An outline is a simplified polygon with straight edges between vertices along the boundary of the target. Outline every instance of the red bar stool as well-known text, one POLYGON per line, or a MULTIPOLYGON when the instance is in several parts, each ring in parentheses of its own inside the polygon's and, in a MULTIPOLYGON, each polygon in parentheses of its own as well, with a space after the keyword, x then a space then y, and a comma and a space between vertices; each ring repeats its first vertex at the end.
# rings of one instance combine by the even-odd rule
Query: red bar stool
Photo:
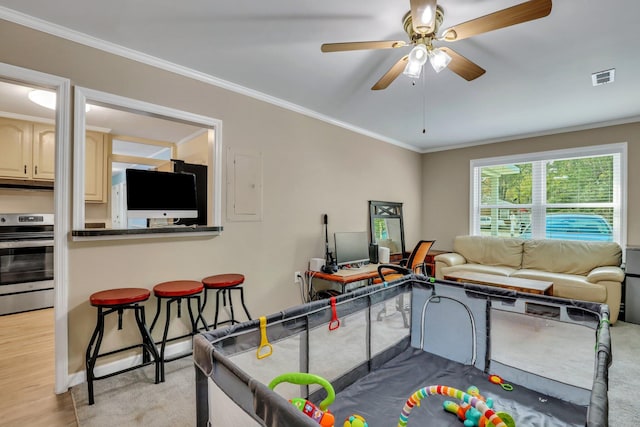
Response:
POLYGON ((155 362, 155 384, 159 383, 161 366, 161 361, 154 342, 146 326, 144 306, 139 304, 147 300, 150 296, 150 290, 141 288, 118 288, 95 293, 90 296, 90 302, 92 306, 97 307, 97 322, 85 354, 85 361, 88 389, 89 405, 94 404, 94 394, 93 381, 106 378, 151 364, 155 362), (142 338, 142 343, 100 354, 99 351, 104 334, 104 320, 107 315, 116 312, 118 313, 118 330, 122 330, 122 315, 125 310, 133 310, 136 322, 142 338), (95 376, 94 371, 95 365, 98 358, 129 350, 138 347, 142 347, 143 351, 141 364, 102 376, 95 376))
POLYGON ((215 329, 219 325, 229 323, 233 324, 240 323, 235 317, 231 295, 231 291, 235 290, 239 291, 241 299, 241 303, 247 316, 248 320, 252 320, 244 301, 243 284, 245 279, 244 275, 232 273, 230 274, 224 274, 214 275, 201 279, 205 289, 204 301, 202 307, 203 312, 206 305, 208 290, 216 290, 216 305, 214 322, 211 326, 215 329), (227 292, 228 294, 229 304, 231 317, 227 320, 218 323, 219 309, 219 298, 221 294, 223 298, 223 306, 226 307, 227 292))
POLYGON ((201 282, 193 280, 178 280, 174 281, 163 282, 153 287, 153 292, 157 299, 157 307, 156 314, 153 320, 149 331, 152 332, 160 314, 161 310, 161 300, 166 299, 166 316, 163 336, 161 343, 160 358, 162 362, 160 379, 163 383, 165 378, 164 366, 164 362, 172 361, 189 355, 191 352, 183 354, 167 359, 165 356, 165 350, 167 342, 184 338, 196 334, 198 331, 197 322, 201 321, 207 331, 208 327, 201 314, 200 303, 200 295, 203 290, 203 286, 201 282), (191 326, 191 333, 167 339, 169 326, 171 318, 171 304, 177 302, 177 317, 181 318, 181 302, 186 299, 191 326), (196 300, 197 306, 197 317, 194 317, 191 300, 196 300))

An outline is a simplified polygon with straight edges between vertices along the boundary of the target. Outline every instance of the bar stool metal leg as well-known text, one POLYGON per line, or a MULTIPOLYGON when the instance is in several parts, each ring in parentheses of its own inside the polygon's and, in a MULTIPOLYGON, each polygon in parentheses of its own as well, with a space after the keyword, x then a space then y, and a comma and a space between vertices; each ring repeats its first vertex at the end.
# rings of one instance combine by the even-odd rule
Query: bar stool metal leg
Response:
POLYGON ((156 323, 160 314, 161 310, 161 302, 159 297, 158 299, 157 297, 156 302, 157 300, 156 313, 149 329, 151 331, 153 330, 156 323))
POLYGON ((244 294, 243 289, 241 286, 240 288, 237 288, 240 290, 241 302, 242 305, 246 315, 249 320, 253 319, 252 318, 245 304, 244 298, 244 294))
POLYGON ((214 320, 214 329, 216 329, 218 324, 219 306, 219 298, 221 290, 220 292, 220 290, 216 292, 216 304, 214 320))
POLYGON ((86 366, 88 390, 88 395, 89 405, 94 404, 94 395, 93 382, 95 378, 94 371, 98 353, 104 334, 104 316, 102 307, 98 307, 98 313, 96 326, 93 333, 86 351, 85 359, 86 361, 86 366))
POLYGON ((230 311, 231 316, 230 318, 230 322, 232 325, 236 323, 239 323, 235 318, 231 293, 232 288, 228 288, 230 289, 226 289, 222 290, 223 294, 223 299, 226 299, 227 292, 228 290, 228 296, 230 311))
POLYGON ((165 367, 164 369, 165 351, 166 345, 171 314, 171 303, 175 300, 171 299, 168 299, 166 305, 166 316, 164 329, 162 341, 161 345, 160 358, 163 362, 162 361, 161 374, 161 382, 165 382, 165 367))
MULTIPOLYGON (((198 321, 202 322, 203 327, 207 331, 209 331, 209 328, 203 316, 204 302, 202 305, 200 304, 201 300, 199 294, 198 296, 192 297, 196 300, 198 308, 198 317, 197 315, 196 321, 194 325, 193 332, 194 334, 198 332, 198 326, 197 328, 198 321)), ((206 297, 206 290, 205 292, 205 299, 206 297)))
POLYGON ((137 306, 135 310, 135 316, 137 325, 143 339, 143 363, 149 363, 151 355, 155 363, 155 384, 159 384, 161 363, 157 349, 148 329, 146 328, 144 307, 137 306))

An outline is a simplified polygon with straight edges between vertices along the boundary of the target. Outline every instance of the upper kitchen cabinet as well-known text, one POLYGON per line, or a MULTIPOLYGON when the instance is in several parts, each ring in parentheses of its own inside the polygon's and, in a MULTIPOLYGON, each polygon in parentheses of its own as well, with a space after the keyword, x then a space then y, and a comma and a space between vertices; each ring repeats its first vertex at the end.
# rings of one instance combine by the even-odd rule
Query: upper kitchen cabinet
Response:
POLYGON ((2 153, 0 157, 0 176, 8 178, 28 179, 31 175, 31 138, 32 127, 30 123, 10 119, 0 118, 0 145, 2 153))
POLYGON ((55 126, 36 123, 33 126, 32 150, 33 170, 33 179, 40 180, 54 180, 55 176, 55 126))
POLYGON ((108 168, 107 162, 110 149, 110 136, 101 132, 91 131, 87 131, 85 139, 85 202, 100 203, 105 203, 107 199, 107 180, 106 172, 108 168))
POLYGON ((0 118, 0 146, 2 153, 0 157, 0 177, 6 178, 54 181, 55 151, 55 127, 51 125, 35 123, 12 119, 0 118))

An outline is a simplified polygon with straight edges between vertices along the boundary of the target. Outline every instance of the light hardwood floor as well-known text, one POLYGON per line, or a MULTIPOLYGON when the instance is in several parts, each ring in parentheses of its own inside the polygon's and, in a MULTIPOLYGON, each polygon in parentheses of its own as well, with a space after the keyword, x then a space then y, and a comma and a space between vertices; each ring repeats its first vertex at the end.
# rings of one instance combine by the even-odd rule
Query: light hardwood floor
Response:
POLYGON ((2 397, 0 401, 0 426, 24 426, 77 427, 77 423, 70 391, 57 396, 54 391, 54 309, 45 309, 31 312, 0 316, 0 388, 2 397))

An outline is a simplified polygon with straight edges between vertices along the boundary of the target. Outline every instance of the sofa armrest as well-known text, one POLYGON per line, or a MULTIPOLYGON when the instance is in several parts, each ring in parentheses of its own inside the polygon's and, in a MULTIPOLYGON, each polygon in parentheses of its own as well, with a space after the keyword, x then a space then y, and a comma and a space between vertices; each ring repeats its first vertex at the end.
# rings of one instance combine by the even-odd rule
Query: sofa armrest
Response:
POLYGON ((620 267, 612 266, 604 266, 602 267, 598 267, 592 270, 587 276, 587 280, 591 283, 596 283, 604 281, 623 282, 624 278, 624 271, 620 267))
POLYGON ((451 252, 453 253, 448 253, 440 254, 434 257, 434 261, 444 263, 447 267, 457 265, 464 264, 468 261, 461 255, 457 253, 451 252))

